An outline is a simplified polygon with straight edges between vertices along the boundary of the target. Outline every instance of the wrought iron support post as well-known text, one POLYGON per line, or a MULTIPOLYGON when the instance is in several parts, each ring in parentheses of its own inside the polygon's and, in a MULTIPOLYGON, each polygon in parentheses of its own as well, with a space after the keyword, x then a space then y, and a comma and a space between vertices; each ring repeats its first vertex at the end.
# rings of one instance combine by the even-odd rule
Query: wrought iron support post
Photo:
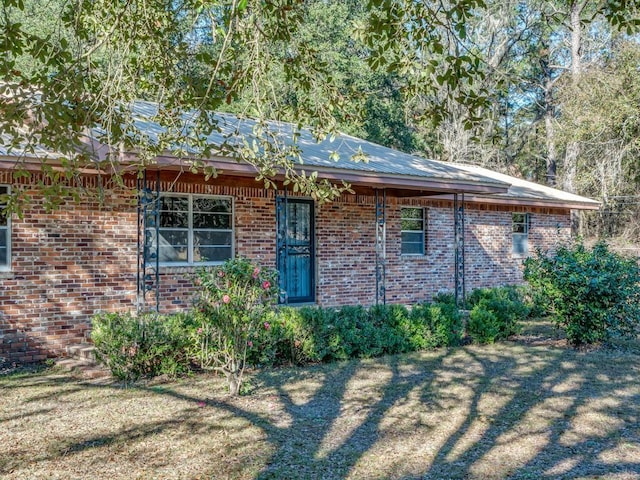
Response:
POLYGON ((465 273, 465 226, 464 203, 464 192, 459 202, 458 194, 454 194, 454 206, 455 258, 455 302, 458 307, 463 307, 466 296, 465 273))
POLYGON ((386 190, 383 189, 381 193, 378 189, 375 192, 375 236, 376 284, 376 304, 386 304, 386 190))
POLYGON ((160 172, 157 171, 155 183, 155 192, 150 187, 146 170, 138 181, 138 231, 137 235, 138 243, 137 253, 138 257, 137 275, 138 279, 137 286, 137 312, 147 311, 147 293, 153 290, 154 294, 154 310, 159 313, 160 301, 160 278, 159 273, 160 251, 160 236, 159 232, 160 224, 160 172))
POLYGON ((279 285, 280 295, 279 302, 282 304, 288 304, 287 265, 286 257, 289 249, 288 240, 287 224, 288 204, 288 195, 287 188, 285 187, 283 196, 276 196, 276 208, 277 252, 276 257, 277 267, 279 274, 279 285))

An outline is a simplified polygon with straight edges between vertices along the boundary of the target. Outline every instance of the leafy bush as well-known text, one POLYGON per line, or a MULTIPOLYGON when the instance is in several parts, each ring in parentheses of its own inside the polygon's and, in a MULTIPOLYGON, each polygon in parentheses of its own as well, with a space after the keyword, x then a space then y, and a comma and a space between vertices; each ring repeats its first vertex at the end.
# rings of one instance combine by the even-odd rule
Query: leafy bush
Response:
POLYGON ((504 287, 484 288, 474 290, 467 299, 467 304, 471 308, 467 330, 470 337, 477 343, 492 343, 518 333, 518 322, 530 315, 531 307, 524 301, 524 292, 521 287, 509 286, 504 287))
POLYGON ((266 319, 278 296, 275 270, 262 268, 248 260, 243 258, 236 258, 227 261, 219 267, 198 269, 196 282, 197 296, 196 307, 201 324, 194 341, 195 347, 193 351, 202 368, 221 371, 228 380, 230 395, 239 395, 247 356, 249 343, 259 330, 271 331, 271 323, 266 319))
POLYGON ((557 325, 565 329, 568 341, 575 346, 604 341, 615 335, 637 336, 640 316, 640 273, 637 260, 623 257, 609 250, 605 243, 598 243, 590 250, 580 243, 560 247, 554 254, 546 255, 539 251, 535 257, 528 258, 525 262, 525 278, 529 283, 538 298, 545 299, 544 307, 549 311, 557 325))
POLYGON ((378 305, 368 309, 361 306, 348 306, 337 308, 306 307, 302 308, 281 307, 270 318, 271 329, 267 332, 258 330, 250 340, 250 346, 246 360, 253 365, 300 364, 319 361, 328 362, 353 358, 369 358, 387 354, 392 354, 459 344, 462 332, 461 317, 455 306, 440 304, 422 304, 413 307, 411 311, 401 305, 378 305))
POLYGON ((128 382, 163 374, 175 376, 188 372, 190 367, 188 352, 190 343, 188 332, 194 328, 194 320, 190 315, 182 314, 161 316, 156 314, 144 314, 136 317, 130 313, 101 313, 93 316, 92 339, 96 348, 97 359, 111 370, 114 377, 128 382))
POLYGON ((486 308, 484 304, 479 303, 470 310, 467 326, 467 332, 474 342, 482 344, 493 343, 500 337, 500 324, 496 314, 492 311, 486 308))
POLYGON ((524 301, 523 290, 519 287, 509 286, 476 289, 469 295, 467 302, 471 308, 471 312, 475 312, 476 320, 472 320, 470 315, 470 325, 468 325, 469 334, 476 341, 480 343, 492 343, 497 340, 504 339, 519 332, 518 322, 528 317, 531 309, 524 301), (491 316, 479 313, 482 309, 491 313, 494 319, 490 322, 491 316), (489 329, 484 335, 478 329, 483 326, 489 329), (489 341, 480 341, 479 338, 490 339, 489 341))

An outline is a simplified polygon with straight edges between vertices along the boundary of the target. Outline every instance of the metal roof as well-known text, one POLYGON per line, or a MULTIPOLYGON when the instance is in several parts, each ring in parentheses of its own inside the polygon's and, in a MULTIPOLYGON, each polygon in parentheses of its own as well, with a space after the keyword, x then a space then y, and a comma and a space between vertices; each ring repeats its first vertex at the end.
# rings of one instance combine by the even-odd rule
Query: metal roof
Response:
MULTIPOLYGON (((509 186, 489 176, 467 171, 457 168, 453 165, 402 152, 342 133, 334 139, 327 138, 317 143, 309 129, 298 129, 291 123, 268 121, 269 133, 288 146, 296 145, 301 151, 302 163, 301 168, 314 167, 365 173, 396 175, 490 185, 505 189, 509 186), (352 157, 360 152, 364 153, 368 161, 353 162, 352 157), (333 153, 338 155, 337 160, 331 159, 333 153)), ((208 135, 207 140, 210 144, 217 145, 254 136, 253 131, 257 124, 255 120, 242 118, 229 114, 215 113, 214 116, 218 123, 219 130, 208 135)), ((156 141, 163 130, 152 118, 157 114, 158 108, 157 104, 149 102, 135 102, 133 106, 134 120, 137 128, 152 141, 156 141)), ((193 115, 185 114, 183 118, 187 127, 193 120, 193 115)), ((197 155, 197 151, 186 149, 190 154, 197 155)))
MULTIPOLYGON (((275 137, 287 146, 297 146, 301 153, 300 169, 317 170, 321 176, 334 180, 343 179, 353 184, 367 185, 377 188, 409 188, 416 192, 447 193, 469 192, 465 197, 469 201, 531 205, 554 206, 566 208, 596 209, 600 206, 597 201, 476 166, 453 163, 446 163, 402 152, 351 136, 343 134, 317 142, 310 130, 297 128, 289 123, 271 121, 266 123, 270 135, 275 137), (366 156, 367 161, 354 162, 352 157, 361 153, 366 156)), ((257 121, 223 113, 213 113, 219 129, 209 134, 206 139, 212 145, 221 145, 226 142, 239 144, 245 139, 255 137, 253 130, 257 125, 257 121)), ((152 119, 158 114, 158 104, 138 100, 131 105, 134 124, 140 135, 148 137, 151 142, 157 142, 164 129, 152 119)), ((33 151, 7 150, 5 141, 0 143, 0 159, 22 156, 38 159, 55 159, 57 155, 40 146, 34 147, 33 151)), ((217 159, 224 173, 235 173, 252 174, 252 167, 238 163, 228 158, 209 159, 214 166, 217 159)), ((186 113, 182 117, 185 133, 193 126, 196 113, 186 113)), ((188 155, 197 156, 199 152, 184 146, 188 155)), ((172 158, 170 151, 166 157, 171 165, 172 158)), ((93 133, 99 137, 101 132, 97 130, 93 133)), ((7 162, 0 162, 0 167, 6 166, 7 162)))
POLYGON ((561 204, 570 206, 574 208, 599 209, 600 203, 598 201, 561 190, 497 172, 478 166, 456 163, 455 166, 471 173, 482 175, 489 175, 496 180, 511 184, 508 191, 504 193, 487 195, 491 198, 525 202, 528 204, 561 204))

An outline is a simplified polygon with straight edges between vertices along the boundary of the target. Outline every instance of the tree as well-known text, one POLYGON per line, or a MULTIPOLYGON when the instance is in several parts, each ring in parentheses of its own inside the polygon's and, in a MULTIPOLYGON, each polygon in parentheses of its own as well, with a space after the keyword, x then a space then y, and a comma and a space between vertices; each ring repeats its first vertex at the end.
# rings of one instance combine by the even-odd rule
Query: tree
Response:
POLYGON ((635 42, 619 39, 612 43, 607 56, 583 71, 578 82, 561 85, 558 91, 558 101, 563 107, 563 115, 558 124, 558 145, 577 142, 580 146, 576 159, 576 189, 588 195, 596 196, 602 200, 604 206, 590 222, 592 228, 585 227, 584 234, 608 237, 621 236, 629 240, 636 238, 639 232, 637 196, 637 181, 640 171, 637 159, 640 154, 640 119, 637 114, 640 109, 640 82, 637 77, 637 67, 640 62, 640 45, 635 42))
MULTIPOLYGON (((42 162, 43 171, 57 187, 49 191, 58 200, 83 168, 97 168, 118 178, 117 167, 122 151, 136 151, 135 166, 141 169, 154 162, 157 155, 168 150, 185 159, 185 167, 201 171, 204 164, 191 158, 191 151, 208 158, 216 148, 256 167, 256 176, 272 186, 273 173, 283 169, 287 180, 320 200, 329 200, 348 187, 317 181, 296 172, 297 147, 284 145, 269 129, 266 119, 285 119, 311 128, 319 139, 334 132, 340 124, 355 124, 375 138, 408 126, 426 133, 434 131, 425 125, 440 125, 453 118, 465 131, 487 123, 495 132, 496 118, 508 120, 510 114, 495 114, 507 103, 495 96, 509 91, 508 83, 494 73, 518 42, 472 42, 468 33, 483 32, 482 19, 500 3, 487 6, 483 0, 432 2, 373 0, 363 6, 347 4, 358 13, 353 16, 352 42, 342 47, 357 52, 351 67, 335 68, 328 53, 305 45, 305 35, 315 36, 312 22, 324 5, 336 9, 336 4, 295 0, 130 0, 125 2, 57 0, 41 4, 35 0, 6 0, 1 6, 0 33, 4 61, 0 65, 0 132, 9 148, 22 153, 15 168, 17 176, 26 170, 25 160, 39 145, 59 154, 62 173, 53 170, 49 161, 42 162), (230 108, 259 120, 246 146, 255 142, 263 149, 231 144, 220 146, 208 145, 203 136, 217 128, 216 118, 208 112, 230 108), (164 130, 157 142, 139 133, 130 106, 134 99, 152 100, 160 106, 153 118, 164 130), (361 102, 344 100, 354 92, 368 92, 376 90, 386 92, 381 103, 369 100, 365 109, 354 110, 361 102), (371 70, 360 76, 367 88, 351 88, 353 65, 371 70), (92 136, 108 147, 106 155, 99 157, 88 137, 92 136), (33 8, 51 9, 50 13, 40 12, 37 22, 26 21, 28 12, 33 8), (286 86, 287 95, 271 81, 286 86), (183 118, 189 112, 188 129, 183 118), (361 110, 371 115, 360 119, 361 110), (378 121, 391 116, 392 122, 378 121)), ((593 11, 618 27, 633 29, 638 23, 636 0, 599 1, 593 11)), ((518 21, 505 24, 507 30, 526 32, 518 21)), ((411 138, 401 141, 401 148, 413 148, 411 138)), ((20 204, 13 198, 8 213, 20 204)), ((517 12, 519 2, 507 6, 517 12)))

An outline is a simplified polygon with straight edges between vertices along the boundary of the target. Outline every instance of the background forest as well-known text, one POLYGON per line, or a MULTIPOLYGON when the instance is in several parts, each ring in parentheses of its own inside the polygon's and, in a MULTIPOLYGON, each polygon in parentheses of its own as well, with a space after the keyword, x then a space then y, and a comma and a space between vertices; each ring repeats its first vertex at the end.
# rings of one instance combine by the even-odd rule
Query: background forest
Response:
MULTIPOLYGON (((596 2, 520 1, 489 1, 481 15, 468 17, 464 38, 451 43, 452 55, 460 55, 461 48, 480 59, 479 78, 476 83, 464 82, 454 88, 459 92, 482 91, 489 101, 473 111, 450 92, 445 79, 435 93, 436 101, 442 107, 438 121, 425 121, 426 104, 434 99, 403 95, 409 81, 398 72, 372 69, 367 61, 367 49, 353 38, 353 25, 363 21, 367 12, 360 1, 309 1, 308 20, 294 38, 301 47, 315 49, 327 64, 346 102, 346 107, 335 117, 339 130, 391 147, 445 161, 475 164, 601 200, 603 204, 601 212, 584 214, 578 232, 585 237, 615 237, 621 241, 635 243, 640 233, 640 193, 638 176, 640 148, 640 47, 637 36, 618 31, 595 7, 596 2)), ((299 100, 287 87, 287 80, 274 78, 272 85, 282 100, 294 107, 299 100)), ((241 99, 229 109, 240 112, 245 105, 241 99)))
MULTIPOLYGON (((169 134, 180 138, 180 144, 198 142, 196 134, 184 135, 174 120, 183 109, 227 111, 263 120, 276 119, 312 127, 319 137, 344 132, 391 147, 445 161, 476 164, 602 200, 602 210, 586 214, 574 225, 584 237, 608 237, 635 244, 640 232, 639 158, 640 152, 640 42, 636 32, 640 19, 635 1, 537 0, 464 0, 448 2, 427 2, 334 0, 142 1, 115 2, 100 0, 88 3, 69 0, 10 0, 3 3, 0 24, 4 61, 0 64, 2 112, 0 132, 12 147, 39 143, 61 152, 77 152, 85 128, 98 126, 107 144, 121 147, 134 140, 141 153, 141 167, 170 142, 139 148, 145 139, 133 134, 132 122, 122 104, 133 99, 148 99, 162 104, 159 114, 169 134), (24 122, 32 122, 31 134, 24 136, 24 122)), ((276 167, 290 166, 291 153, 271 150, 267 159, 254 152, 235 152, 256 166, 259 178, 268 177, 276 167)), ((208 117, 201 115, 202 131, 217 127, 208 117)), ((319 198, 330 198, 341 190, 333 187, 319 198)), ((82 167, 77 157, 67 165, 72 170, 82 167)), ((288 170, 293 182, 306 182, 288 170)))

